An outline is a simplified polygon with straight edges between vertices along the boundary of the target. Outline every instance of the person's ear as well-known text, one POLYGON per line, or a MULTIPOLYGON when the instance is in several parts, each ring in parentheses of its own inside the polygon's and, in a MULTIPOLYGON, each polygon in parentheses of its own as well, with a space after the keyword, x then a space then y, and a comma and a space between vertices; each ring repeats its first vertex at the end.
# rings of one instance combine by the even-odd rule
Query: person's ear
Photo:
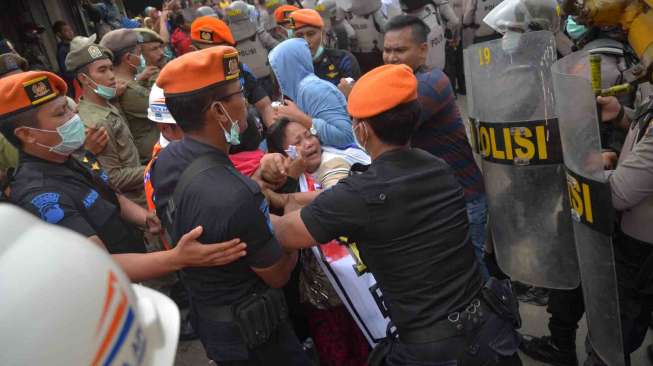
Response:
POLYGON ((221 103, 216 101, 217 102, 213 102, 207 113, 208 120, 213 121, 218 121, 219 124, 224 127, 226 124, 227 126, 228 119, 223 108, 225 108, 221 103))
POLYGON ((90 78, 91 77, 84 73, 80 73, 77 78, 82 88, 88 88, 86 87, 93 88, 94 86, 90 78))
POLYGON ((14 134, 18 140, 19 140, 24 144, 34 144, 36 141, 36 139, 29 128, 21 127, 19 127, 14 130, 14 134))
POLYGON ((419 45, 419 52, 420 56, 426 58, 428 54, 428 44, 429 43, 425 42, 419 45))

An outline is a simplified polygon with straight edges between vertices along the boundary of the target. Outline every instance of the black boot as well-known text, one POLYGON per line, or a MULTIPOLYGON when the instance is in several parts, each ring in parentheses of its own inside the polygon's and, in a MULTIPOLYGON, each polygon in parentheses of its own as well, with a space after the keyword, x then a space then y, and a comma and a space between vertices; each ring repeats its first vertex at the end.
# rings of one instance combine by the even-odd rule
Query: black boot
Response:
POLYGON ((522 352, 535 360, 557 366, 578 366, 578 361, 575 350, 576 349, 568 350, 562 350, 555 345, 550 336, 544 336, 542 337, 524 338, 520 346, 522 352))
POLYGON ((530 357, 538 361, 550 364, 556 366, 578 366, 578 359, 576 353, 576 347, 575 343, 576 337, 576 328, 565 328, 553 326, 549 324, 552 336, 534 337, 524 338, 520 346, 521 351, 530 357))

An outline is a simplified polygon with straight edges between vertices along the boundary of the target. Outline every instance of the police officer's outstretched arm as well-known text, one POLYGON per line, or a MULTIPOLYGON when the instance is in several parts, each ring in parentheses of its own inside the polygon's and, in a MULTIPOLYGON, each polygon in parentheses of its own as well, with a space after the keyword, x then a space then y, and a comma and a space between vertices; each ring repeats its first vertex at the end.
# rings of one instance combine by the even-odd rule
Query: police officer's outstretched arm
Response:
MULTIPOLYGON (((157 278, 186 267, 207 267, 225 265, 235 261, 246 255, 246 244, 239 239, 233 239, 225 242, 212 244, 202 244, 198 240, 204 230, 200 225, 181 237, 176 247, 170 250, 143 254, 139 253, 115 254, 111 256, 123 269, 132 281, 137 282, 157 278)), ((105 247, 99 236, 93 235, 88 238, 98 245, 105 247)))
POLYGON ((325 243, 343 236, 354 238, 367 224, 369 220, 368 210, 359 192, 348 183, 342 182, 319 194, 312 203, 300 210, 289 212, 281 217, 276 217, 273 222, 277 238, 284 248, 295 249, 311 247, 320 243, 325 243))

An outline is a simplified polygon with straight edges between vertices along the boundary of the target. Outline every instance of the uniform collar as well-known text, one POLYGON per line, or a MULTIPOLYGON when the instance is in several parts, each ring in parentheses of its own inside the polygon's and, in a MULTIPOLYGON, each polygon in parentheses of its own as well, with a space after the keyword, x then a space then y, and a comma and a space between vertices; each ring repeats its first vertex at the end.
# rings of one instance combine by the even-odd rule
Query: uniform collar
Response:
POLYGON ((81 98, 78 108, 80 111, 80 113, 91 113, 95 114, 103 119, 107 118, 112 114, 119 116, 121 116, 120 111, 114 106, 109 102, 107 107, 99 105, 94 103, 88 102, 81 98))
POLYGON ((387 151, 382 154, 375 159, 372 163, 373 166, 376 163, 388 161, 394 161, 399 160, 403 157, 405 153, 410 152, 412 149, 406 147, 402 147, 393 150, 387 151))
POLYGON ((39 163, 52 165, 57 167, 63 165, 67 162, 59 163, 50 161, 31 155, 27 153, 20 149, 19 154, 19 165, 25 163, 39 163))
POLYGON ((209 153, 213 153, 221 159, 226 164, 232 165, 231 161, 225 153, 218 149, 214 147, 187 136, 185 136, 181 142, 194 156, 198 157, 209 153))

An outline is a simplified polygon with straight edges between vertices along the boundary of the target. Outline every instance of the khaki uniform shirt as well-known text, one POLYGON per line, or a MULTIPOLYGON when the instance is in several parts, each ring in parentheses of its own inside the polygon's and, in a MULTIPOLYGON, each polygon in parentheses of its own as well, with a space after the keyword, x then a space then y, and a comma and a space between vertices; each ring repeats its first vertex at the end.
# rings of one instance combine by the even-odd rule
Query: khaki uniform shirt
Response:
POLYGON ((129 198, 140 205, 145 206, 144 185, 144 166, 140 164, 138 152, 128 127, 123 116, 117 108, 110 104, 107 108, 81 99, 78 107, 80 116, 87 128, 97 128, 104 127, 109 135, 109 141, 106 147, 97 157, 103 167, 107 172, 112 186, 129 198))
POLYGON ((653 231, 650 227, 653 216, 653 120, 642 120, 637 123, 633 123, 630 128, 623 147, 617 168, 610 176, 609 180, 611 188, 613 205, 617 210, 622 211, 621 229, 624 233, 636 239, 653 244, 653 231), (645 131, 642 124, 649 124, 645 131), (637 141, 641 135, 641 140, 637 141))
POLYGON ((0 172, 5 171, 10 168, 16 168, 18 161, 18 153, 16 149, 4 136, 0 134, 0 172))
POLYGON ((120 105, 125 116, 127 124, 131 133, 139 155, 140 163, 145 164, 150 160, 153 147, 159 138, 159 131, 153 122, 147 118, 147 111, 148 107, 150 90, 132 79, 128 83, 124 93, 119 99, 120 105))

